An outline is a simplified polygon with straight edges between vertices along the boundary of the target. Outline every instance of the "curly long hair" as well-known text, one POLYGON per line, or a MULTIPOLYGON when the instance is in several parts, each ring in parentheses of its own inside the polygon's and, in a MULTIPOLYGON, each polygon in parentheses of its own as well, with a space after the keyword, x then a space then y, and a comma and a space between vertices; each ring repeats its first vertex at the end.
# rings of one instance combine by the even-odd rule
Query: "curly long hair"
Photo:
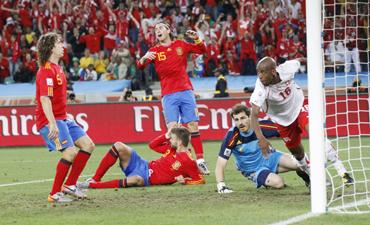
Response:
POLYGON ((38 59, 40 66, 45 64, 49 59, 52 54, 52 50, 57 42, 59 37, 60 37, 57 33, 51 32, 45 34, 40 37, 37 44, 38 54, 38 59))

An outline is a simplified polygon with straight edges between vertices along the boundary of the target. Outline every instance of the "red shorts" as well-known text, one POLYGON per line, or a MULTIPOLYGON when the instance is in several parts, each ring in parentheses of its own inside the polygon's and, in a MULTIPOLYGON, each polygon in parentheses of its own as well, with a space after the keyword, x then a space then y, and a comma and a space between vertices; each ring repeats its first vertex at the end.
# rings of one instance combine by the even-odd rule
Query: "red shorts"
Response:
POLYGON ((308 105, 303 105, 305 106, 302 106, 301 110, 298 116, 295 121, 288 126, 284 126, 277 124, 277 128, 280 135, 285 143, 286 147, 289 148, 294 148, 298 146, 301 142, 301 135, 302 133, 306 133, 305 127, 308 123, 308 105))

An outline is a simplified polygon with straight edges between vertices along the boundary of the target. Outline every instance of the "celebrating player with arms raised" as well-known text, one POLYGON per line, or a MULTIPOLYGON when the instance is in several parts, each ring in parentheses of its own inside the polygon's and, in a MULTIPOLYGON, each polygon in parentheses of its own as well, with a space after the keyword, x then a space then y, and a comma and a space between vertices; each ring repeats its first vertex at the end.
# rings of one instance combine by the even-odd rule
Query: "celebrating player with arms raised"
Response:
POLYGON ((186 71, 187 65, 187 58, 189 53, 201 54, 205 53, 206 49, 204 44, 195 31, 189 30, 185 33, 188 37, 194 40, 195 44, 188 43, 181 40, 172 41, 170 28, 168 24, 162 22, 155 25, 155 34, 159 43, 148 51, 141 59, 136 62, 139 69, 144 69, 146 65, 153 62, 161 84, 162 103, 165 118, 168 129, 180 121, 182 124, 186 124, 191 134, 191 143, 197 156, 197 163, 203 174, 210 174, 203 157, 203 147, 201 141, 198 125, 199 119, 192 84, 186 71))
POLYGON ((167 184, 171 184, 178 182, 185 184, 204 184, 205 182, 202 176, 199 172, 196 163, 191 157, 188 147, 190 137, 190 133, 186 128, 173 126, 167 133, 156 138, 149 143, 150 148, 159 153, 163 154, 161 158, 148 162, 139 156, 135 150, 121 142, 116 142, 101 161, 93 177, 82 183, 79 183, 79 187, 84 188, 124 188, 136 186, 162 185, 167 184), (101 179, 110 167, 116 163, 118 158, 123 172, 126 176, 126 179, 121 179, 102 182, 101 179))
MULTIPOLYGON (((266 154, 270 144, 261 132, 258 121, 258 115, 261 109, 277 124, 277 128, 286 146, 295 157, 301 163, 301 168, 308 172, 309 170, 308 160, 305 155, 303 146, 301 143, 301 134, 308 131, 308 105, 304 105, 304 95, 302 89, 294 82, 294 76, 300 66, 300 60, 291 60, 284 63, 277 67, 276 62, 271 57, 265 57, 258 62, 257 67, 258 78, 256 82, 255 88, 250 100, 252 106, 251 123, 252 127, 255 131, 260 143, 261 148, 266 154)), ((347 172, 330 141, 326 139, 326 149, 327 159, 332 162, 338 173, 342 177, 345 184, 352 184, 353 180, 347 172)))
POLYGON ((70 202, 73 200, 63 195, 65 193, 70 194, 76 197, 81 198, 87 197, 75 185, 91 154, 95 147, 92 141, 83 130, 73 121, 67 119, 66 106, 67 96, 67 82, 65 74, 58 64, 59 60, 63 55, 63 44, 59 35, 55 33, 48 33, 41 36, 37 44, 40 68, 36 76, 36 98, 37 102, 36 111, 36 125, 38 130, 42 136, 49 150, 53 151, 57 150, 62 152, 62 157, 59 161, 56 170, 53 186, 47 201, 57 203, 66 202, 70 202), (64 184, 64 181, 69 171, 69 176, 64 184), (75 145, 79 147, 79 152, 76 148, 75 145), (63 193, 61 191, 63 184, 63 193))

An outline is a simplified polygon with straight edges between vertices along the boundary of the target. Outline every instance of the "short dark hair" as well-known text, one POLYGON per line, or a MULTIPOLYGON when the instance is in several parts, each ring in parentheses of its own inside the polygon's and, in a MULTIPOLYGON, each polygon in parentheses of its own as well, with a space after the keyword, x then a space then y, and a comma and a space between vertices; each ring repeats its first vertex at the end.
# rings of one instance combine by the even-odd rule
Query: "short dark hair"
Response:
POLYGON ((238 114, 242 112, 246 112, 245 113, 249 118, 250 114, 250 109, 245 105, 239 103, 235 105, 234 105, 230 113, 230 114, 233 119, 233 116, 238 114))
POLYGON ((38 55, 38 59, 40 66, 45 64, 49 59, 52 54, 52 50, 60 37, 57 33, 53 32, 49 32, 41 36, 37 43, 38 55))
POLYGON ((187 128, 183 127, 176 127, 171 129, 171 133, 176 135, 178 139, 180 139, 184 147, 188 147, 190 139, 190 132, 187 128))

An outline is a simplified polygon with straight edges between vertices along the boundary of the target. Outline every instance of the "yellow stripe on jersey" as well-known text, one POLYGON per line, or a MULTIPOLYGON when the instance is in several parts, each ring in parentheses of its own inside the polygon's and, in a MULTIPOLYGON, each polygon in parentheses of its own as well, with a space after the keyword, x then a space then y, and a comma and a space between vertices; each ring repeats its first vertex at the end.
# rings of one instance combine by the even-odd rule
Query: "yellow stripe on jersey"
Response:
POLYGON ((48 87, 48 96, 53 96, 53 87, 48 87))
POLYGON ((56 150, 58 150, 58 151, 62 149, 62 146, 60 142, 59 138, 55 138, 57 139, 54 139, 54 142, 56 146, 56 150))
POLYGON ((199 180, 195 181, 191 180, 186 181, 186 184, 189 185, 190 185, 205 184, 205 180, 203 179, 199 180))

